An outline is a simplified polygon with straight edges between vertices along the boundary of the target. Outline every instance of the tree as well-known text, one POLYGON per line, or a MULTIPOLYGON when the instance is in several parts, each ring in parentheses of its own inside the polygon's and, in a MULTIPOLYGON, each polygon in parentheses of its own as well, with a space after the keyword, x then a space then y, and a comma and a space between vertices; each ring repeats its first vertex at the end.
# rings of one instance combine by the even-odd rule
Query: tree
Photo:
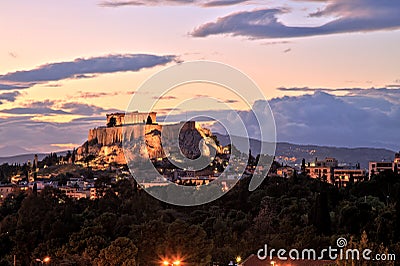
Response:
POLYGON ((211 258, 212 242, 208 238, 206 233, 199 225, 191 225, 181 220, 176 220, 169 225, 164 236, 164 241, 161 241, 157 249, 159 253, 168 259, 175 259, 179 257, 185 258, 185 265, 204 266, 209 265, 211 258))
POLYGON ((353 173, 350 173, 349 182, 348 186, 349 185, 351 188, 354 184, 354 177, 353 173))
POLYGON ((36 163, 36 159, 35 161, 34 159, 32 167, 33 171, 36 171, 37 167, 36 163))
POLYGON ((398 241, 400 241, 400 192, 398 192, 397 195, 396 203, 395 208, 395 214, 396 219, 395 230, 395 239, 398 241))
POLYGON ((8 181, 5 174, 3 170, 0 170, 0 184, 2 182, 7 183, 8 181))
POLYGON ((108 123, 107 122, 107 127, 115 127, 117 123, 117 121, 115 117, 111 117, 108 123))
POLYGON ((134 243, 128 238, 124 237, 120 237, 115 240, 107 247, 101 250, 98 257, 95 261, 97 265, 108 266, 136 266, 136 257, 138 250, 134 243))
POLYGON ((71 157, 72 164, 75 164, 76 156, 76 150, 74 147, 71 157))
POLYGON ((311 217, 311 221, 314 226, 315 226, 318 233, 321 234, 325 235, 329 235, 331 231, 331 223, 329 210, 328 203, 327 193, 326 192, 322 192, 317 195, 314 207, 312 211, 311 217))
POLYGON ((305 173, 306 167, 306 163, 304 158, 302 159, 301 168, 301 172, 304 173, 305 173))
POLYGON ((68 162, 72 155, 71 151, 68 150, 67 154, 66 155, 66 161, 68 162))
POLYGON ((88 155, 84 158, 84 162, 85 162, 88 168, 89 168, 89 163, 95 159, 96 157, 94 155, 90 154, 88 155))
POLYGON ((146 124, 153 124, 152 118, 149 116, 148 115, 146 122, 146 124))
POLYGON ((37 186, 36 181, 34 185, 33 183, 33 195, 35 195, 36 197, 37 193, 37 186))

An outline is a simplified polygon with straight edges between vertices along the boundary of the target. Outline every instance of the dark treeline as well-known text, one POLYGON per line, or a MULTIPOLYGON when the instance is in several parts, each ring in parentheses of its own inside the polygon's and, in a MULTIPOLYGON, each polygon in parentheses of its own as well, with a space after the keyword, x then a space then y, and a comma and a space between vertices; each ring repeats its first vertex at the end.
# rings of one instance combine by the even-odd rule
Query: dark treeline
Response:
POLYGON ((351 184, 346 188, 339 189, 329 184, 298 175, 290 179, 268 177, 256 191, 248 192, 249 179, 243 179, 228 193, 217 201, 198 207, 175 207, 156 200, 142 190, 138 190, 131 180, 121 180, 108 191, 103 198, 94 200, 75 200, 68 198, 57 190, 47 188, 40 193, 9 195, 0 209, 0 265, 12 265, 15 254, 18 265, 35 265, 35 259, 50 256, 52 265, 159 265, 163 258, 183 258, 187 265, 210 265, 214 262, 226 265, 237 256, 245 257, 256 252, 266 244, 272 248, 312 248, 319 249, 334 246, 338 237, 345 237, 352 246, 366 246, 376 252, 391 252, 400 254, 400 177, 390 171, 374 177, 369 181, 351 184))
POLYGON ((27 164, 22 165, 18 164, 12 164, 10 165, 7 163, 0 165, 0 183, 9 183, 11 178, 11 176, 18 174, 20 171, 21 173, 28 168, 27 164))
POLYGON ((33 160, 27 163, 19 164, 21 163, 15 163, 11 164, 7 163, 0 165, 0 183, 5 184, 10 183, 12 175, 13 176, 19 175, 23 178, 20 180, 28 182, 29 172, 38 168, 43 169, 46 165, 46 167, 55 166, 62 161, 68 162, 70 160, 73 164, 75 161, 76 151, 75 149, 67 152, 65 156, 59 155, 55 153, 51 153, 45 157, 35 165, 36 162, 33 160))

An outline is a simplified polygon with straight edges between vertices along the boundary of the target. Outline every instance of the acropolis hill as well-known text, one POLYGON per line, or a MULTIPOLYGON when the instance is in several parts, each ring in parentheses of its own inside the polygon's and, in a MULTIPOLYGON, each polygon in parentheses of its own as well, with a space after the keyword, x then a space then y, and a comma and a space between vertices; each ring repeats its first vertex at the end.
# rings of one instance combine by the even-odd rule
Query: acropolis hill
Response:
POLYGON ((182 152, 185 156, 192 159, 197 157, 201 154, 199 146, 200 140, 212 135, 210 131, 201 127, 194 121, 183 122, 174 124, 162 125, 158 124, 156 120, 156 112, 148 113, 133 112, 129 113, 117 113, 107 114, 107 125, 89 130, 88 141, 77 149, 77 159, 82 160, 91 154, 96 164, 108 164, 112 163, 121 164, 126 164, 126 160, 123 151, 122 142, 132 142, 132 149, 135 155, 152 159, 160 158, 164 157, 161 142, 161 133, 164 136, 171 136, 180 130, 179 137, 179 145, 182 152), (144 136, 146 145, 138 146, 133 143, 144 136))

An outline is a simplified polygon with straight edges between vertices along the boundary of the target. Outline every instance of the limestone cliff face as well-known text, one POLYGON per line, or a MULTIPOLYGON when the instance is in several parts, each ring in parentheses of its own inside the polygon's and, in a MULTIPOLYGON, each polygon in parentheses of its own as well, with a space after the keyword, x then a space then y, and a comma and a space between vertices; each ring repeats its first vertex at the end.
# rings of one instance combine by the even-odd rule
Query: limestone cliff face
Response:
POLYGON ((90 129, 89 131, 88 140, 89 144, 94 142, 101 145, 113 145, 113 144, 122 142, 122 127, 108 127, 110 128, 104 127, 99 127, 101 128, 90 129))
POLYGON ((82 160, 89 155, 93 155, 97 163, 109 163, 126 164, 126 159, 123 150, 123 144, 129 147, 129 159, 137 157, 154 159, 155 158, 165 157, 163 146, 168 147, 179 147, 183 154, 188 158, 193 159, 200 156, 201 152, 207 153, 207 147, 200 145, 201 140, 211 136, 211 132, 196 125, 195 122, 184 123, 162 126, 157 124, 153 125, 138 124, 120 127, 101 127, 90 130, 88 136, 88 142, 78 148, 77 153, 78 159, 82 160))

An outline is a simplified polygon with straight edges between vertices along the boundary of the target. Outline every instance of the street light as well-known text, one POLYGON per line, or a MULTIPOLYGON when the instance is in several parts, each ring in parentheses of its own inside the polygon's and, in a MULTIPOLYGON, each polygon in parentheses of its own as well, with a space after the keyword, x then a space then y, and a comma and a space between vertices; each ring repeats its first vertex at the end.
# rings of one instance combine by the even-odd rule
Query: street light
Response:
POLYGON ((36 261, 41 263, 43 266, 45 262, 46 264, 50 262, 50 258, 51 257, 47 256, 42 260, 40 259, 36 259, 36 261))
POLYGON ((174 266, 177 265, 181 265, 181 261, 177 260, 171 263, 169 261, 165 260, 163 261, 163 265, 165 265, 172 266, 170 265, 174 266))
POLYGON ((236 263, 239 264, 242 260, 240 256, 237 256, 236 259, 236 263))

